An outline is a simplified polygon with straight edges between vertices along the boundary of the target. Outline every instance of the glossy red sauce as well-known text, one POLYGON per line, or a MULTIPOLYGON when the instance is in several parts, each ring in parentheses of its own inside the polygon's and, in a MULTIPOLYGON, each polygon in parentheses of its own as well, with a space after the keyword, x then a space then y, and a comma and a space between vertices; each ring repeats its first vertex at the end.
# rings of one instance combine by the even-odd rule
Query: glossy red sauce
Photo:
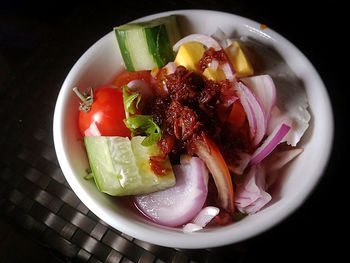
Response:
POLYGON ((215 60, 219 62, 219 64, 222 64, 227 62, 227 57, 223 49, 221 49, 217 51, 213 48, 208 48, 204 53, 201 59, 200 58, 199 67, 200 71, 203 72, 209 65, 213 60, 215 60))
POLYGON ((158 145, 164 154, 169 154, 172 159, 178 159, 180 154, 190 151, 194 140, 203 140, 201 134, 204 133, 216 142, 224 157, 229 161, 236 158, 235 154, 238 150, 248 152, 250 151, 250 141, 247 121, 242 121, 241 127, 236 127, 227 121, 232 109, 232 105, 228 102, 236 95, 233 87, 233 83, 226 80, 217 82, 209 80, 200 74, 190 71, 180 65, 173 74, 165 76, 163 80, 167 88, 167 94, 155 97, 148 103, 143 111, 143 114, 152 114, 154 121, 162 128, 162 138, 158 141, 158 145))

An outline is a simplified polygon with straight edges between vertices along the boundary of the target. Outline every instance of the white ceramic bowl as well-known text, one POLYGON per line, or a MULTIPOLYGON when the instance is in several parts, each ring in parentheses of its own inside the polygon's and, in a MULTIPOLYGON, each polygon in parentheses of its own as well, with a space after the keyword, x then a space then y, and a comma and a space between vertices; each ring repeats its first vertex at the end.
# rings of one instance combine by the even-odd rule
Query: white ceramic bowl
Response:
POLYGON ((309 101, 312 117, 311 124, 301 145, 305 150, 292 164, 288 169, 288 173, 279 192, 279 196, 275 196, 271 204, 259 212, 231 225, 192 233, 185 234, 179 229, 168 228, 154 225, 140 215, 120 204, 116 199, 99 192, 93 182, 84 179, 85 169, 89 166, 83 144, 78 140, 79 134, 77 121, 78 117, 78 99, 73 95, 72 88, 76 86, 83 88, 109 83, 122 67, 120 56, 115 36, 112 31, 98 41, 84 53, 71 70, 63 84, 57 100, 54 117, 54 143, 60 165, 68 183, 79 198, 92 212, 114 228, 138 239, 159 245, 180 248, 205 248, 225 245, 241 241, 261 233, 275 225, 285 218, 298 208, 313 190, 322 175, 330 154, 333 137, 333 118, 329 99, 323 82, 309 60, 291 43, 280 35, 269 28, 260 31, 260 24, 242 17, 226 13, 202 10, 183 10, 179 11, 166 12, 145 17, 138 20, 146 20, 161 16, 172 14, 179 14, 181 27, 184 35, 191 33, 201 33, 212 34, 219 27, 225 32, 229 34, 233 33, 254 38, 260 42, 273 47, 285 60, 305 87, 309 101))

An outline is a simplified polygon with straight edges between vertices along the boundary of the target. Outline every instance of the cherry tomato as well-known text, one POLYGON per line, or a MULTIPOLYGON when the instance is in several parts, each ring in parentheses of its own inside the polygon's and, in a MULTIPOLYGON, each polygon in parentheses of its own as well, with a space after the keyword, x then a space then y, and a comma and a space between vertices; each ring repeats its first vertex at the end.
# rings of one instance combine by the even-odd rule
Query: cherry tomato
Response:
POLYGON ((93 90, 93 94, 94 100, 89 111, 85 112, 81 110, 79 116, 79 128, 82 135, 84 136, 86 131, 91 125, 94 121, 101 135, 102 136, 116 136, 129 137, 131 133, 129 129, 125 125, 123 121, 125 118, 125 113, 123 101, 123 96, 122 89, 116 87, 111 85, 101 86, 93 90))
POLYGON ((143 71, 139 71, 131 72, 125 71, 118 75, 115 79, 113 83, 115 85, 118 87, 120 87, 129 83, 130 81, 135 80, 143 80, 150 85, 152 85, 152 80, 151 71, 147 70, 141 70, 143 71))

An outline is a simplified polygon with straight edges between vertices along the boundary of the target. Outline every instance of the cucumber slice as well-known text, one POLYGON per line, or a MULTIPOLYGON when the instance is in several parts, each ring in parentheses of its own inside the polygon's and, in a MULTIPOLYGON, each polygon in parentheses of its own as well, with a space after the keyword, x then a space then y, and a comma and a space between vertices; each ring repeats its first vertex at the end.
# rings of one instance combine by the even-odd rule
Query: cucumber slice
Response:
POLYGON ((113 28, 117 38, 120 50, 126 67, 128 71, 151 70, 155 67, 162 67, 171 61, 174 61, 174 54, 172 47, 181 37, 180 32, 175 15, 171 15, 144 22, 128 24, 113 28))
POLYGON ((135 136, 130 140, 126 137, 119 137, 115 136, 111 137, 103 136, 86 136, 84 139, 89 161, 95 182, 99 190, 110 195, 117 196, 133 195, 149 193, 168 188, 175 184, 175 177, 168 157, 162 165, 165 167, 170 168, 168 173, 164 176, 158 176, 153 173, 150 167, 149 161, 149 157, 160 154, 157 146, 153 145, 149 147, 142 146, 141 143, 145 137, 141 136, 135 136))

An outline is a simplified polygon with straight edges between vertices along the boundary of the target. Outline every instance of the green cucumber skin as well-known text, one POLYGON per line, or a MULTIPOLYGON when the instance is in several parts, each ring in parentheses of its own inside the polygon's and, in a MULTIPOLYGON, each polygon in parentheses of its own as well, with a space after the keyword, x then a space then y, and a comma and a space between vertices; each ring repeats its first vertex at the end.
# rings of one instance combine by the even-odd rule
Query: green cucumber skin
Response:
POLYGON ((163 24, 159 26, 152 28, 144 28, 145 34, 147 40, 148 48, 149 51, 152 55, 158 68, 165 66, 168 62, 173 61, 175 60, 174 54, 170 45, 166 29, 166 26, 163 24))
POLYGON ((130 53, 128 49, 125 44, 126 42, 126 34, 124 30, 114 30, 115 32, 118 43, 121 53, 125 66, 128 71, 135 71, 135 69, 131 58, 130 53))
POLYGON ((180 39, 181 36, 176 15, 172 15, 163 17, 144 22, 127 24, 114 28, 115 33, 117 38, 121 54, 123 58, 125 66, 128 71, 147 70, 151 70, 155 67, 159 68, 165 66, 169 61, 174 61, 175 55, 172 49, 173 44, 180 39), (147 66, 153 68, 144 68, 139 66, 137 62, 133 60, 133 56, 130 54, 134 54, 133 46, 128 44, 128 30, 140 30, 146 38, 139 41, 146 41, 148 53, 143 55, 154 61, 153 64, 147 66))

